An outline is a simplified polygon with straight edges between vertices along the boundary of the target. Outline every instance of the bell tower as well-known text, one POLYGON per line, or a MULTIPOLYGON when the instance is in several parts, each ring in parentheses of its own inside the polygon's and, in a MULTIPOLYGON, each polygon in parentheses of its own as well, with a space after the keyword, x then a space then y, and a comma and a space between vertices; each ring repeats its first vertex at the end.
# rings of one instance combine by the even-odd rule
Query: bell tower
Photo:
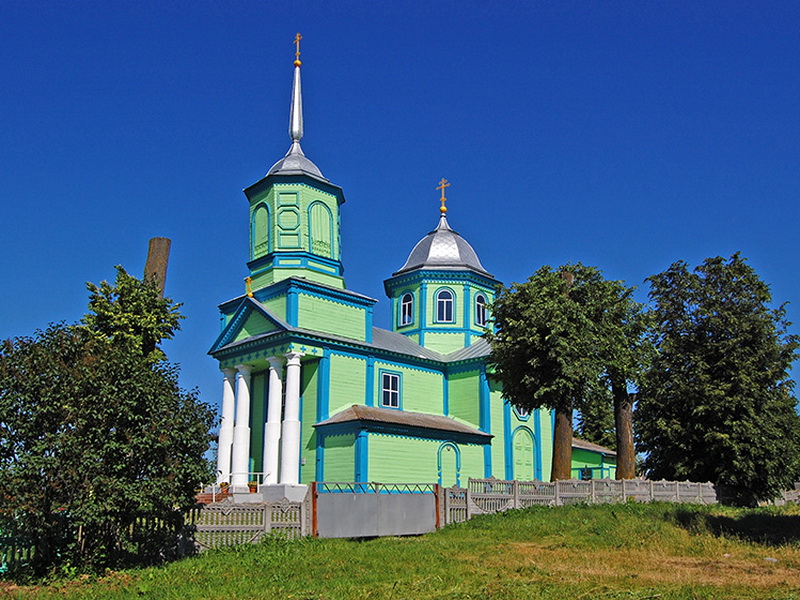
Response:
POLYGON ((314 163, 305 156, 300 143, 304 133, 301 79, 300 44, 301 36, 297 34, 289 125, 291 145, 285 156, 271 167, 265 177, 244 190, 249 202, 250 249, 248 262, 250 285, 253 291, 291 277, 298 277, 341 289, 345 288, 341 256, 339 208, 345 201, 341 188, 329 182, 314 163))

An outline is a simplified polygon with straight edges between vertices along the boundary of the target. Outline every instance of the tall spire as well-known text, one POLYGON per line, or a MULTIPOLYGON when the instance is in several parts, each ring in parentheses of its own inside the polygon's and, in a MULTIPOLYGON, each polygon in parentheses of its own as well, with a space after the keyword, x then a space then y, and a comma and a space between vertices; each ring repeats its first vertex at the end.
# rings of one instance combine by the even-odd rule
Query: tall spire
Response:
POLYGON ((299 143, 303 136, 303 117, 302 102, 301 79, 300 69, 301 63, 299 58, 300 54, 300 41, 302 37, 300 33, 297 33, 294 41, 296 48, 294 66, 294 76, 290 114, 290 121, 289 132, 293 145, 297 144, 297 148, 302 155, 300 148, 299 143))
POLYGON ((300 46, 301 34, 297 33, 294 42, 295 46, 294 75, 291 104, 290 108, 289 133, 292 143, 285 156, 271 167, 266 175, 279 174, 302 174, 311 175, 324 181, 328 181, 322 174, 318 167, 305 156, 300 144, 304 133, 300 65, 300 46))

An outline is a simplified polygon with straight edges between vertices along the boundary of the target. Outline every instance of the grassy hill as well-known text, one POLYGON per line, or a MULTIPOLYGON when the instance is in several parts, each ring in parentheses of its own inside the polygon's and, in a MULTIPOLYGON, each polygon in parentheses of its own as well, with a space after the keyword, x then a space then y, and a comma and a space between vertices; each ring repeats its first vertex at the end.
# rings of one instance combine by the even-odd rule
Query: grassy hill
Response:
POLYGON ((635 599, 800 599, 800 507, 750 510, 661 504, 614 505, 537 508, 481 517, 425 536, 409 538, 386 538, 364 541, 306 539, 297 541, 269 540, 262 544, 215 551, 158 568, 113 573, 104 577, 48 586, 19 588, 9 585, 2 590, 11 598, 205 599, 264 598, 307 600, 316 599, 546 599, 550 600, 635 599))

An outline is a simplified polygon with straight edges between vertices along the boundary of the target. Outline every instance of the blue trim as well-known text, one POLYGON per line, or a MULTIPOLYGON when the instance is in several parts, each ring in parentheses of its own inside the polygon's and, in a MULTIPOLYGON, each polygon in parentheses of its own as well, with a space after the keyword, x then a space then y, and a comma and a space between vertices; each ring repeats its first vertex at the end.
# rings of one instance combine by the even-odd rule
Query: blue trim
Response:
POLYGON ((420 306, 419 333, 419 345, 424 346, 424 337, 425 329, 427 326, 427 283, 422 283, 420 290, 420 306))
POLYGON ((378 371, 378 378, 380 382, 379 390, 378 392, 379 396, 377 404, 379 408, 388 408, 396 410, 403 410, 403 402, 402 385, 403 373, 398 371, 394 371, 381 368, 378 371), (398 398, 398 407, 388 406, 383 405, 383 392, 384 388, 383 379, 384 375, 397 376, 398 390, 397 389, 398 398))
POLYGON ((511 412, 509 400, 504 399, 503 411, 504 413, 504 440, 505 462, 505 479, 509 480, 513 479, 513 449, 511 431, 511 412))
POLYGON ((390 330, 393 331, 397 331, 396 309, 397 311, 397 299, 393 296, 389 298, 390 300, 390 315, 391 319, 390 330))
POLYGON ((555 411, 551 409, 550 411, 551 419, 551 439, 555 438, 554 437, 556 420, 555 411))
POLYGON ((451 441, 446 441, 440 445, 437 454, 437 462, 438 482, 439 486, 443 485, 442 457, 442 453, 445 448, 450 447, 455 451, 456 459, 456 486, 460 488, 460 482, 461 460, 460 450, 457 445, 457 444, 451 441))
POLYGON ((541 420, 540 409, 534 409, 534 431, 536 448, 535 459, 536 457, 535 466, 535 478, 542 481, 542 452, 541 429, 541 420))
POLYGON ((318 481, 324 481, 324 436, 321 431, 316 431, 316 457, 315 480, 318 481))
POLYGON ((357 432, 355 443, 355 462, 354 481, 359 482, 368 480, 368 442, 367 431, 362 429, 357 432))
POLYGON ((329 349, 325 348, 319 362, 318 371, 317 409, 317 422, 327 419, 329 415, 330 397, 330 354, 329 349))
POLYGON ((470 313, 470 287, 466 283, 463 287, 464 295, 464 306, 463 325, 466 330, 464 343, 467 348, 471 343, 471 339, 470 330, 471 326, 470 313))
POLYGON ((520 409, 516 406, 512 406, 514 414, 519 421, 525 422, 529 421, 531 415, 530 411, 526 412, 528 413, 524 415, 520 412, 520 409))
POLYGON ((395 290, 400 287, 418 284, 424 282, 445 282, 468 281, 485 291, 491 294, 501 282, 493 277, 480 274, 466 269, 462 270, 452 270, 420 269, 398 275, 385 280, 384 285, 387 295, 391 295, 391 290, 395 290))
MULTIPOLYGON (((485 365, 481 365, 479 379, 479 398, 480 406, 479 417, 482 431, 486 433, 491 433, 490 390, 488 377, 487 377, 485 365)), ((492 465, 491 446, 484 447, 484 477, 491 477, 492 473, 492 465)))
POLYGON ((374 390, 375 388, 375 380, 374 367, 375 359, 371 355, 367 357, 366 372, 366 383, 365 404, 370 407, 374 406, 375 394, 374 390))
POLYGON ((236 310, 217 338, 209 351, 209 355, 229 343, 230 343, 252 312, 256 311, 276 327, 275 333, 281 333, 286 331, 286 325, 271 314, 264 306, 245 296, 240 302, 236 310))
POLYGON ((450 411, 449 406, 449 382, 447 373, 443 373, 443 408, 443 412, 444 416, 449 416, 450 411))
POLYGON ((373 306, 369 306, 365 312, 365 342, 371 344, 373 341, 373 306))
POLYGON ((290 288, 288 291, 286 298, 286 303, 287 321, 291 327, 298 327, 298 316, 299 309, 298 294, 297 290, 290 288))

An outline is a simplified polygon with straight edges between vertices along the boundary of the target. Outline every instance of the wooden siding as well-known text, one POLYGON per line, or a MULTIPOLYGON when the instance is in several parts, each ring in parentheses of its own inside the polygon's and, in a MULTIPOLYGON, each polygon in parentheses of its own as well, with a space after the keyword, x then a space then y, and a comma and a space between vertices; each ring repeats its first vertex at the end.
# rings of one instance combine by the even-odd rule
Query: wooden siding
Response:
POLYGON ((286 322, 286 297, 282 295, 262 302, 272 314, 286 322))
POLYGON ((301 432, 301 445, 300 454, 301 458, 300 475, 300 482, 308 484, 315 479, 316 463, 316 433, 312 425, 319 420, 317 413, 318 371, 319 361, 303 361, 302 366, 302 378, 301 391, 302 409, 301 432))
POLYGON ((298 298, 298 326, 304 328, 363 341, 366 337, 366 313, 365 309, 347 305, 321 298, 305 294, 301 292, 298 298))
POLYGON ((505 479, 505 437, 504 418, 505 412, 500 383, 490 382, 490 397, 491 433, 495 436, 492 440, 492 475, 499 479, 505 479))
POLYGON ((324 444, 324 479, 327 481, 340 481, 347 482, 353 480, 355 471, 355 434, 347 434, 339 436, 326 436, 324 444))
POLYGON ((449 353, 462 348, 465 346, 465 333, 457 332, 446 333, 433 331, 427 327, 424 336, 424 346, 432 350, 445 354, 449 353))
POLYGON ((375 406, 380 406, 381 396, 381 383, 380 370, 387 370, 401 374, 401 401, 403 410, 408 411, 441 415, 443 411, 443 374, 431 372, 405 367, 401 367, 394 364, 375 361, 375 406))
POLYGON ((329 416, 354 404, 365 404, 366 384, 366 360, 333 353, 330 358, 330 389, 329 416))
POLYGON ((450 376, 449 381, 449 407, 451 416, 464 420, 479 427, 479 376, 478 371, 468 371, 470 372, 457 373, 450 376))
POLYGON ((266 396, 267 379, 265 371, 251 375, 250 390, 251 403, 250 416, 250 461, 249 470, 253 472, 259 472, 263 471, 263 448, 266 414, 266 404, 265 400, 266 396))
POLYGON ((441 441, 377 434, 372 433, 368 438, 368 466, 369 480, 390 483, 435 483, 438 479, 437 463, 438 457, 438 451, 441 441))
POLYGON ((261 314, 255 313, 251 313, 245 321, 233 341, 239 341, 243 339, 275 330, 276 326, 261 314))

